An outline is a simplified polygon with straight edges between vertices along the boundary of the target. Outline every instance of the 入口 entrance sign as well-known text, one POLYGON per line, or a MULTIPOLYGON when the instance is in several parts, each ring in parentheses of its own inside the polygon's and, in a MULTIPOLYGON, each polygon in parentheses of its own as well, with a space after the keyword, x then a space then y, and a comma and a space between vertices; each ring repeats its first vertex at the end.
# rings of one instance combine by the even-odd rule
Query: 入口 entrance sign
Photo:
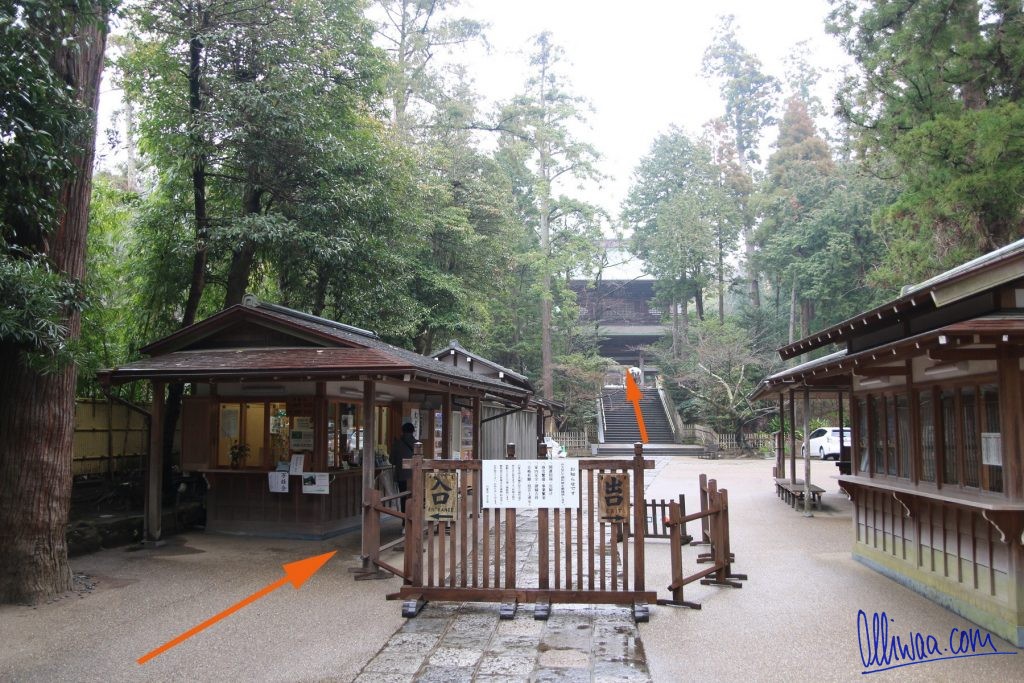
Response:
POLYGON ((629 494, 629 475, 624 473, 616 473, 612 474, 598 474, 599 519, 604 522, 627 522, 629 518, 630 499, 629 494))
POLYGON ((456 517, 457 479, 455 472, 426 472, 424 479, 424 518, 428 521, 454 521, 456 517))
POLYGON ((482 468, 482 508, 569 508, 576 509, 580 508, 579 462, 574 460, 505 460, 485 460, 481 462, 482 468))

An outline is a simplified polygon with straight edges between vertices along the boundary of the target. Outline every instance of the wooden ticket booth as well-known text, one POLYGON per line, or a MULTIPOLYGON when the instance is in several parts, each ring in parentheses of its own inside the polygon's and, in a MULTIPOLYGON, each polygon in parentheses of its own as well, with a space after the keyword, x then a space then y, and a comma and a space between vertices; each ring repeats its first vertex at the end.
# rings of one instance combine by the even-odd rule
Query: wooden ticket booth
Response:
POLYGON ((100 372, 100 380, 109 385, 145 380, 154 384, 146 511, 148 541, 161 536, 161 442, 165 388, 173 382, 186 385, 181 412, 181 469, 201 473, 207 483, 207 529, 211 531, 303 538, 324 538, 360 526, 364 490, 380 488, 384 479, 394 477, 387 454, 403 422, 412 422, 429 455, 438 459, 480 457, 481 401, 497 401, 514 408, 527 406, 533 393, 528 383, 511 383, 450 365, 383 342, 375 333, 248 297, 241 303, 141 348, 148 358, 100 372))

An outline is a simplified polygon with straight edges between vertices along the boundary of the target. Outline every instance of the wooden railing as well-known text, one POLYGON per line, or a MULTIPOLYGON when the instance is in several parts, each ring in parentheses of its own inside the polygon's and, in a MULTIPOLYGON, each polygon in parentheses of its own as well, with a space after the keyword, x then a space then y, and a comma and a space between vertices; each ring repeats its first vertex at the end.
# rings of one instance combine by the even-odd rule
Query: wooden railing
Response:
POLYGON ((700 478, 701 490, 701 511, 687 515, 680 504, 673 501, 669 507, 668 522, 670 543, 672 582, 667 588, 673 593, 671 599, 658 599, 657 604, 689 607, 700 610, 700 603, 684 600, 684 586, 698 580, 704 585, 710 585, 742 588, 740 581, 747 579, 747 575, 732 572, 732 565, 736 557, 731 553, 728 508, 728 492, 724 489, 718 490, 716 481, 702 474, 700 478), (698 555, 698 563, 708 563, 712 565, 689 576, 683 575, 682 558, 682 548, 686 522, 701 520, 703 541, 694 541, 693 545, 704 543, 710 545, 709 552, 698 555))
MULTIPOLYGON (((682 426, 682 437, 686 440, 696 441, 705 445, 716 445, 719 451, 738 450, 742 447, 738 442, 735 434, 718 434, 712 428, 701 425, 694 424, 682 426)), ((757 450, 770 449, 774 447, 775 441, 772 434, 760 432, 744 433, 744 438, 747 447, 757 450)))

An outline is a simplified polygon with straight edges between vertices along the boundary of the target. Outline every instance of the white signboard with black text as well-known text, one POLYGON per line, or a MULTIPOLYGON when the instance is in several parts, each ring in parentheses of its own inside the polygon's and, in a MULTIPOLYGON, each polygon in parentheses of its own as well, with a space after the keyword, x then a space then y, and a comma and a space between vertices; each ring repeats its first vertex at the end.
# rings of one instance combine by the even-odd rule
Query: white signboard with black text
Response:
POLYGON ((579 462, 575 460, 485 460, 481 462, 483 487, 482 502, 483 508, 567 508, 578 509, 580 505, 579 462))

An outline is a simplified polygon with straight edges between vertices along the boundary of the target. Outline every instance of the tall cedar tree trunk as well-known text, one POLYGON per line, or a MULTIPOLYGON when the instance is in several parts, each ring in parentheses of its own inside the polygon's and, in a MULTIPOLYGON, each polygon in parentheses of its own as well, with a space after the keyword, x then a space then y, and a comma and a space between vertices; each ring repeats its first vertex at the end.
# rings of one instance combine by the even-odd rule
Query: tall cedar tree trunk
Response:
MULTIPOLYGON (((551 182, 549 175, 549 155, 548 144, 539 130, 537 144, 539 152, 539 164, 538 173, 541 179, 542 186, 539 193, 540 233, 543 262, 542 284, 543 292, 541 304, 542 310, 542 395, 545 400, 553 400, 553 366, 551 333, 552 319, 550 248, 550 226, 549 221, 551 182)), ((540 102, 545 103, 546 61, 542 66, 540 82, 540 102)), ((544 123, 540 128, 542 130, 546 124, 547 110, 543 111, 544 123)))
POLYGON ((797 300, 797 279, 794 273, 791 289, 788 335, 788 343, 792 344, 795 340, 797 300))
MULTIPOLYGON (((195 246, 189 290, 182 318, 181 328, 189 327, 195 322, 204 289, 209 237, 209 219, 207 211, 206 170, 206 158, 202 151, 204 144, 201 132, 192 132, 192 177, 195 220, 195 246)), ((204 11, 198 19, 198 29, 189 42, 189 68, 188 73, 189 95, 189 110, 193 131, 198 131, 204 108, 201 86, 203 52, 202 33, 211 26, 209 13, 204 11)), ((162 441, 162 459, 165 490, 172 486, 173 442, 179 416, 184 386, 180 383, 173 383, 168 386, 165 402, 162 441)))
MULTIPOLYGON (((38 603, 71 589, 71 571, 68 563, 65 533, 70 503, 76 369, 72 364, 50 374, 40 374, 25 366, 21 348, 0 344, 0 374, 3 390, 0 394, 0 588, 0 603, 38 603)), ((85 249, 92 184, 96 114, 106 37, 106 17, 104 4, 84 2, 80 12, 96 19, 80 19, 77 40, 54 44, 52 66, 73 92, 77 101, 91 113, 91 124, 76 145, 78 150, 72 157, 74 175, 65 181, 55 201, 59 214, 53 230, 39 236, 38 244, 30 245, 37 253, 46 253, 57 271, 76 281, 85 275, 85 249)), ((80 329, 80 315, 76 312, 66 318, 69 339, 77 339, 80 329)), ((50 26, 47 34, 57 40, 66 33, 66 26, 50 26)))

